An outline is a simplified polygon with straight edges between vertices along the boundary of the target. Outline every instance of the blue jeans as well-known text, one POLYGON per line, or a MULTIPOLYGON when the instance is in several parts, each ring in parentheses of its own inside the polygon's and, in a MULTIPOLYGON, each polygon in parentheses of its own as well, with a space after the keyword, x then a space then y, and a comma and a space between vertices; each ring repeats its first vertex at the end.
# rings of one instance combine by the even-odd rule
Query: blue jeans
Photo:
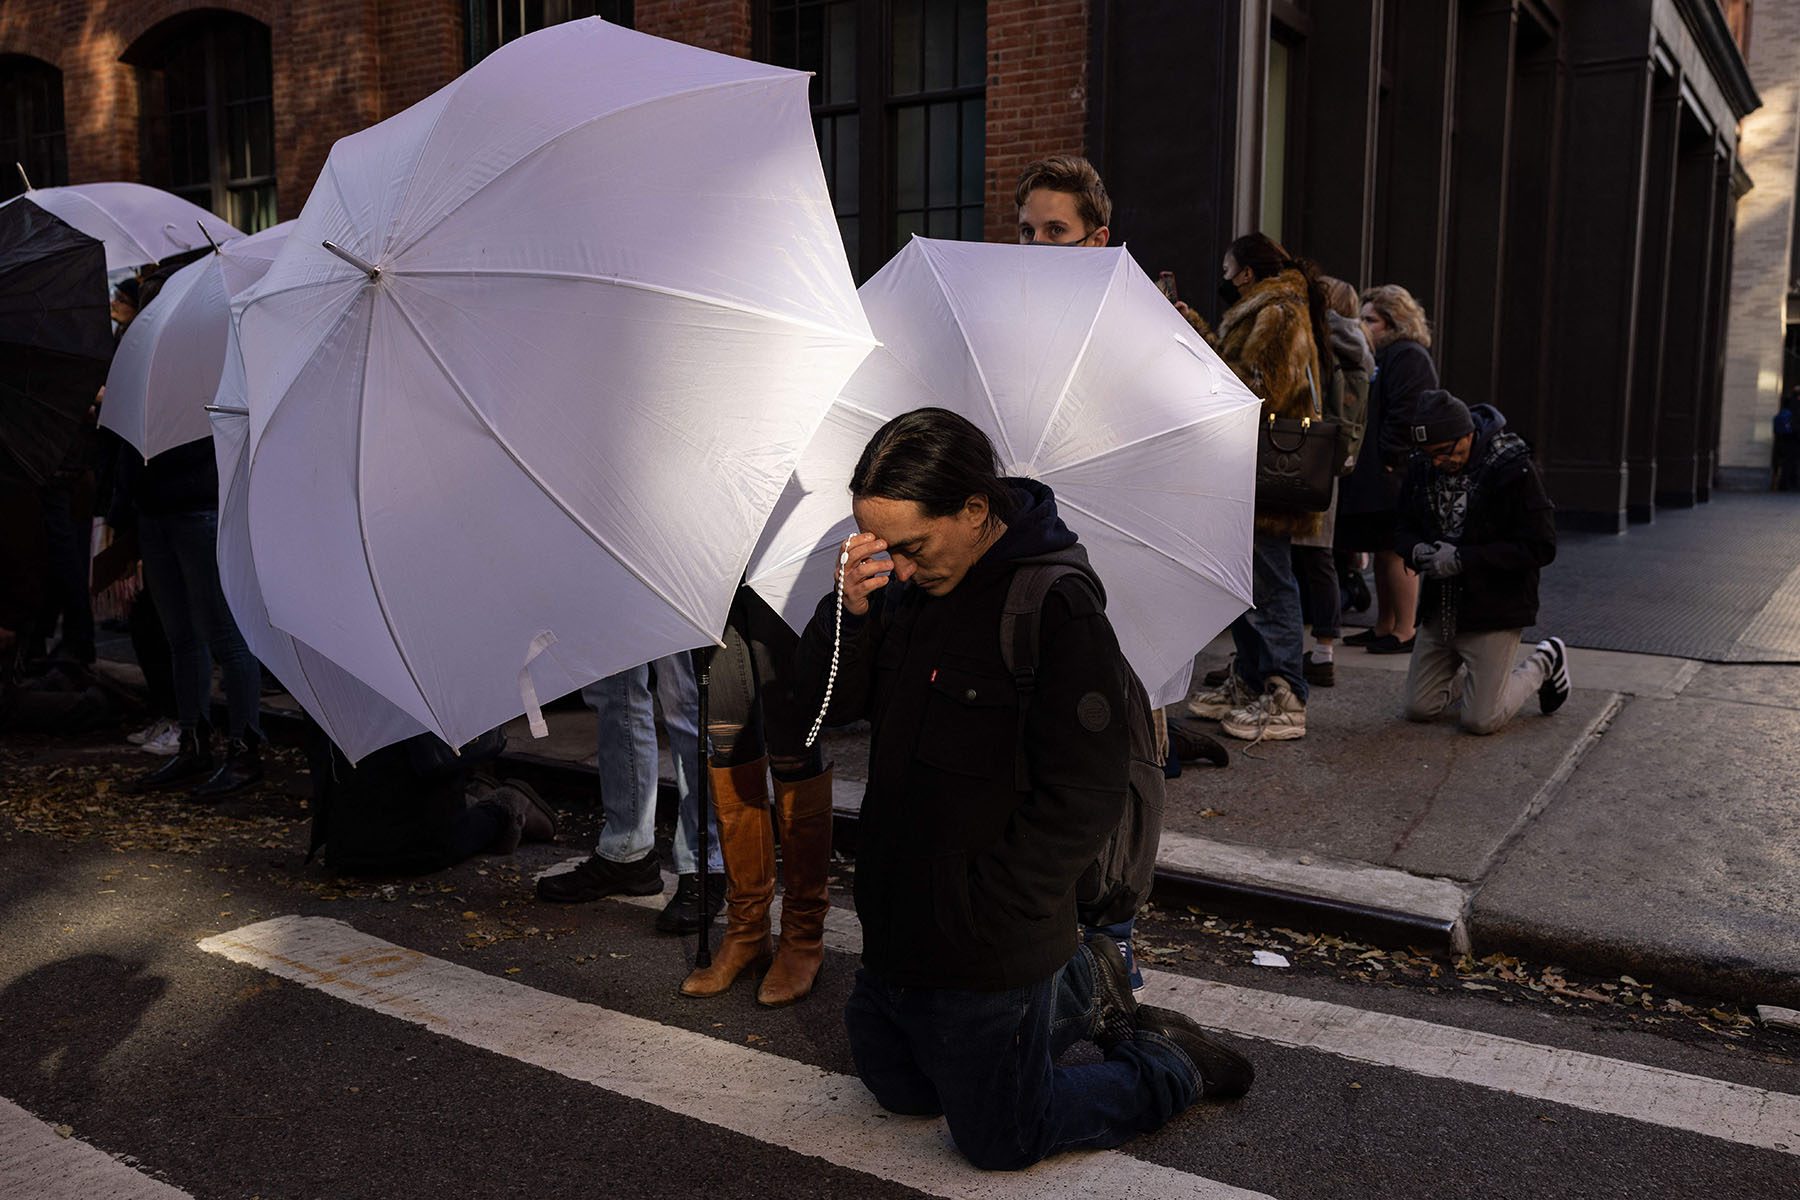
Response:
POLYGON ((1230 626, 1236 651, 1235 672, 1253 694, 1261 694, 1272 675, 1286 679, 1303 704, 1310 695, 1303 671, 1304 628, 1299 589, 1292 567, 1290 538, 1258 534, 1253 539, 1253 595, 1255 607, 1240 615, 1230 626))
POLYGON ((1163 1039, 1142 1035, 1114 1046, 1104 1062, 1061 1067, 1054 1061, 1074 1043, 1092 1038, 1098 1021, 1091 961, 1083 949, 1052 978, 1003 993, 890 986, 861 968, 845 1011, 850 1046, 860 1077, 884 1109, 905 1115, 944 1116, 957 1147, 977 1168, 1001 1170, 1020 1169, 1064 1150, 1110 1148, 1163 1125, 1200 1097, 1199 1076, 1185 1055, 1163 1039))
MULTIPOLYGON (((674 764, 678 796, 678 822, 673 848, 677 874, 694 873, 697 856, 696 794, 692 782, 697 759, 698 692, 690 656, 683 652, 603 678, 583 689, 583 698, 598 716, 598 770, 604 819, 595 851, 601 858, 620 863, 637 861, 654 850, 659 761, 655 724, 655 701, 660 698, 674 764), (656 696, 651 695, 649 676, 653 665, 656 676, 656 696)), ((723 872, 716 821, 710 812, 708 871, 723 872)))
POLYGON ((216 560, 217 515, 214 511, 165 515, 142 514, 139 519, 139 536, 144 574, 169 643, 173 668, 177 717, 183 729, 193 729, 210 711, 212 666, 215 659, 221 668, 227 704, 230 736, 239 737, 249 730, 259 737, 260 667, 237 627, 223 593, 216 560))

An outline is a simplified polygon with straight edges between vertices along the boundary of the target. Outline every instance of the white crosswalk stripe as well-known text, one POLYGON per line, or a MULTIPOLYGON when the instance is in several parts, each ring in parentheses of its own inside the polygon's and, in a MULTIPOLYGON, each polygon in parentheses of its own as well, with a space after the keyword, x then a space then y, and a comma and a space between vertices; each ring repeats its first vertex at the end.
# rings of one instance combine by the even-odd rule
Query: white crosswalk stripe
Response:
MULTIPOLYGON (((1750 1146, 1800 1155, 1800 1096, 1416 1019, 1146 969, 1143 1001, 1179 1010, 1209 1028, 1285 1046, 1333 1054, 1342 1058, 1700 1134, 1750 1146)), ((860 955, 862 931, 854 912, 836 907, 829 912, 824 941, 833 950, 860 955)), ((620 898, 638 906, 661 907, 663 896, 620 898)))
POLYGON ((203 940, 198 947, 366 1008, 412 1022, 450 1038, 691 1118, 937 1196, 991 1200, 1085 1200, 1096 1195, 1147 1200, 1256 1200, 1261 1194, 1109 1151, 1065 1155, 1021 1173, 985 1174, 970 1168, 950 1144, 941 1121, 892 1117, 879 1111, 856 1078, 536 989, 394 945, 331 919, 292 916, 266 921, 203 940))
POLYGON ((39 1200, 191 1200, 189 1194, 154 1179, 77 1138, 63 1134, 10 1101, 0 1097, 0 1197, 39 1200))

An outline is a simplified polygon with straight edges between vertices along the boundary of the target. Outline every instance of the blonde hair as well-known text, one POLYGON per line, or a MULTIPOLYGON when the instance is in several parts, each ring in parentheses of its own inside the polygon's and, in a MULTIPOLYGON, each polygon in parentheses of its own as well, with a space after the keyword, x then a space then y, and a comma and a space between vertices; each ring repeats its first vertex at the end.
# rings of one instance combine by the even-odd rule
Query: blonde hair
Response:
POLYGON ((1078 214, 1091 232, 1109 225, 1112 205, 1100 175, 1088 160, 1081 156, 1064 154, 1051 156, 1033 162, 1026 166, 1015 190, 1015 207, 1022 207, 1031 191, 1043 189, 1066 193, 1074 197, 1078 214))
POLYGON ((1430 327, 1423 308, 1407 289, 1400 285, 1374 285, 1362 293, 1362 304, 1373 307, 1393 331, 1392 340, 1413 340, 1428 349, 1431 344, 1430 327))
POLYGON ((1324 293, 1327 308, 1341 316, 1354 320, 1359 317, 1359 304, 1356 290, 1352 285, 1338 278, 1327 276, 1321 276, 1319 281, 1324 293))

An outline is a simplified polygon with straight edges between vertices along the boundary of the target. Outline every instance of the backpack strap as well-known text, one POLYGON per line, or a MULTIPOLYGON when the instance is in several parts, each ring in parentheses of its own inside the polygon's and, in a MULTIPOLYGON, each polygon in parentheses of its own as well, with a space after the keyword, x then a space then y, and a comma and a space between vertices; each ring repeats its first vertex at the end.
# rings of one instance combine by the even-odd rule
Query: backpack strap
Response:
POLYGON ((1093 589, 1085 573, 1075 566, 1065 563, 1042 563, 1019 566, 1012 575, 1001 617, 1000 642, 1004 665, 1013 678, 1018 698, 1018 723, 1015 759, 1016 790, 1030 790, 1031 782, 1025 751, 1025 735, 1031 700, 1035 692, 1038 661, 1042 604, 1053 586, 1065 577, 1074 576, 1091 595, 1093 589))

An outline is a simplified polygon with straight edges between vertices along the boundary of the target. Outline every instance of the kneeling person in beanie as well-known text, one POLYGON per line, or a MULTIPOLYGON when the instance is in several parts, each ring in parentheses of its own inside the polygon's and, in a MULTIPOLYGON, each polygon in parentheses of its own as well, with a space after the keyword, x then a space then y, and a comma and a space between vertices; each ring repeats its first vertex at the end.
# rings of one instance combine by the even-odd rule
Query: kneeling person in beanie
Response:
POLYGON ((1539 571, 1556 557, 1554 511, 1525 440, 1505 430, 1505 417, 1490 404, 1470 408, 1444 390, 1421 392, 1409 432, 1414 448, 1401 489, 1395 549, 1422 577, 1417 639, 1407 680, 1406 717, 1425 722, 1458 705, 1462 728, 1483 736, 1500 730, 1535 692, 1545 715, 1561 707, 1570 689, 1564 642, 1554 637, 1541 641, 1524 661, 1516 663, 1522 629, 1537 623, 1539 571))
POLYGON ((1000 479, 992 444, 974 424, 944 409, 922 409, 891 420, 869 441, 850 481, 858 532, 842 547, 840 591, 824 598, 802 638, 795 671, 800 695, 830 700, 823 719, 833 725, 864 718, 872 722, 869 780, 861 811, 855 890, 865 949, 845 1018, 858 1074, 884 1109, 907 1115, 943 1115, 959 1149, 979 1168, 1017 1170, 1063 1150, 1110 1147, 1158 1127, 1201 1097, 1240 1096, 1253 1079, 1250 1064, 1179 1013, 1135 1004, 1119 946, 1106 933, 1078 936, 1075 885, 1123 814, 1128 777, 1127 674, 1103 606, 1105 594, 1047 487, 1029 479, 1000 479), (1057 580, 1042 605, 1036 682, 1024 702, 1001 654, 1000 622, 1015 568, 1051 556, 1081 573, 1057 580), (1106 1061, 1064 1068, 1055 1060, 1078 1040, 1099 1044, 1106 1061), (1022 747, 1028 769, 1024 788, 1016 765, 1022 747))

